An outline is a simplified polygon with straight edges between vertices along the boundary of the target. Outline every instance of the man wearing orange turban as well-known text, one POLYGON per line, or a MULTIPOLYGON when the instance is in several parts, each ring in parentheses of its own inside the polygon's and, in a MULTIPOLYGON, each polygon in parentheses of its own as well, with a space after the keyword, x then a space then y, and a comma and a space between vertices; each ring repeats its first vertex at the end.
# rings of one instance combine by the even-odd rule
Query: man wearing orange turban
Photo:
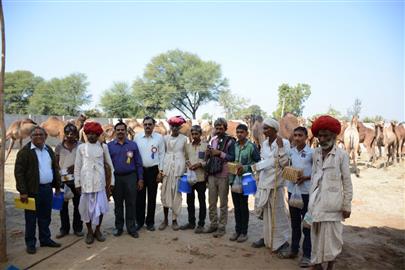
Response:
POLYGON ((343 226, 341 221, 350 217, 351 211, 352 191, 352 187, 349 164, 349 158, 347 153, 336 146, 336 137, 340 132, 341 126, 338 120, 330 116, 320 116, 313 124, 311 130, 318 139, 321 146, 314 151, 313 160, 313 168, 311 177, 312 185, 311 183, 308 211, 303 221, 312 222, 311 231, 311 238, 312 246, 311 261, 314 265, 313 269, 323 269, 322 264, 326 262, 328 263, 327 269, 333 269, 335 257, 342 252, 343 238, 342 239, 343 226))

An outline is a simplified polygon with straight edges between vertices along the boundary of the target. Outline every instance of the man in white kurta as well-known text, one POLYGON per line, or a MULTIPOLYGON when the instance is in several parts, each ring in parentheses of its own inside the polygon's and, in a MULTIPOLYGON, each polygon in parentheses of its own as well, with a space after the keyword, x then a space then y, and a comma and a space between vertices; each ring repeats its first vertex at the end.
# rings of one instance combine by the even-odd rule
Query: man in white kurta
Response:
POLYGON ((279 125, 277 121, 273 119, 264 120, 263 131, 267 138, 263 143, 261 151, 261 156, 263 160, 255 167, 259 172, 259 180, 257 188, 257 192, 255 198, 255 210, 258 215, 262 215, 264 223, 263 234, 263 238, 253 243, 252 247, 260 247, 265 246, 281 254, 288 253, 289 248, 288 240, 291 234, 291 229, 285 185, 281 175, 283 168, 288 165, 290 144, 287 140, 283 139, 277 135, 279 129, 279 125), (276 193, 274 199, 274 192, 276 193))
POLYGON ((308 210, 309 214, 312 218, 311 237, 312 246, 311 261, 314 265, 313 269, 322 269, 322 263, 328 263, 328 270, 333 269, 334 261, 337 256, 342 250, 343 240, 342 236, 343 228, 341 221, 350 216, 351 211, 352 187, 349 164, 349 158, 346 152, 335 145, 336 140, 336 136, 340 131, 340 122, 329 116, 321 116, 313 123, 312 130, 313 134, 319 139, 320 147, 315 150, 313 158, 312 181, 308 210))

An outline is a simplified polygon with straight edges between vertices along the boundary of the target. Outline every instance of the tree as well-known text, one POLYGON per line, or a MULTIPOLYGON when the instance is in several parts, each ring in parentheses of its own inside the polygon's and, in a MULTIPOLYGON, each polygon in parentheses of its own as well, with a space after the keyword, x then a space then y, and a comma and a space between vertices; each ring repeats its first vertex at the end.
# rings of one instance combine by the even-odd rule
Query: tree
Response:
POLYGON ((213 119, 213 115, 207 112, 203 114, 201 118, 201 119, 208 120, 212 120, 213 119))
POLYGON ((287 84, 283 84, 279 86, 278 91, 278 103, 277 110, 273 112, 273 117, 280 119, 286 112, 294 113, 297 116, 302 116, 305 102, 311 94, 311 87, 307 84, 303 84, 299 83, 294 87, 292 87, 287 84))
POLYGON ((69 115, 73 116, 79 114, 81 106, 88 104, 90 101, 91 95, 87 95, 87 88, 88 84, 86 75, 79 73, 75 73, 63 78, 54 78, 49 81, 44 81, 38 84, 36 89, 29 101, 29 111, 32 113, 50 115, 69 115))
POLYGON ((103 116, 102 112, 101 112, 96 108, 90 108, 92 109, 85 110, 84 109, 83 114, 90 118, 99 118, 103 116))
POLYGON ((0 0, 0 14, 1 48, 1 53, 0 86, 0 128, 1 132, 0 153, 0 262, 4 262, 7 261, 7 246, 6 223, 6 215, 5 192, 4 188, 5 174, 5 149, 6 143, 5 139, 6 131, 4 117, 4 92, 5 70, 6 44, 5 37, 4 15, 3 10, 2 1, 0 0))
POLYGON ((15 114, 26 114, 28 107, 29 99, 33 94, 35 89, 39 83, 43 81, 43 78, 34 75, 32 72, 28 71, 18 70, 20 71, 8 72, 5 75, 5 82, 4 86, 5 96, 4 104, 6 113, 15 114))
POLYGON ((130 86, 125 82, 114 82, 113 86, 102 94, 100 101, 100 104, 107 117, 115 117, 126 118, 135 116, 138 111, 138 105, 135 101, 134 96, 132 95, 130 86))
POLYGON ((247 99, 234 94, 232 94, 231 90, 227 89, 222 91, 219 95, 218 104, 223 108, 225 113, 225 117, 228 119, 238 119, 239 115, 239 112, 247 107, 249 100, 247 99))
POLYGON ((384 117, 383 117, 380 115, 376 115, 372 117, 366 116, 368 117, 364 117, 362 121, 365 123, 374 123, 382 121, 384 121, 384 117))
POLYGON ((195 119, 196 113, 200 106, 209 102, 218 100, 219 93, 228 85, 227 81, 222 75, 220 66, 214 62, 201 60, 197 55, 182 51, 177 49, 163 53, 153 58, 146 68, 142 78, 137 79, 134 83, 135 96, 144 104, 147 111, 152 115, 168 109, 178 109, 185 117, 195 119))
POLYGON ((361 108, 362 101, 358 98, 356 98, 352 107, 348 108, 347 111, 347 115, 349 119, 350 119, 355 116, 358 117, 360 116, 361 108))
POLYGON ((247 116, 253 115, 258 116, 262 116, 263 118, 267 118, 267 113, 263 110, 262 110, 260 106, 256 105, 250 105, 249 107, 241 109, 240 111, 236 112, 236 118, 238 119, 242 119, 246 117, 247 116))

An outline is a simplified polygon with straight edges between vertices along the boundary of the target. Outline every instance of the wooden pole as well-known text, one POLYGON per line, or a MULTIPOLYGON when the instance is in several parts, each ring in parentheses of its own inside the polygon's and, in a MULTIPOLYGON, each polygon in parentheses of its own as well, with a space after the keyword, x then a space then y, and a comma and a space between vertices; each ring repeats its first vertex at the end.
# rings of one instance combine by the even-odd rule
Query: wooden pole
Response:
POLYGON ((4 86, 5 64, 5 37, 4 16, 3 11, 2 0, 0 0, 0 20, 1 42, 1 58, 0 81, 0 128, 1 132, 0 157, 0 261, 3 262, 7 261, 7 246, 6 229, 5 196, 5 191, 4 187, 5 179, 5 136, 6 132, 4 118, 4 86))
POLYGON ((275 213, 276 209, 277 195, 278 176, 279 166, 279 148, 277 145, 277 155, 275 167, 275 179, 273 192, 271 210, 271 242, 270 244, 271 252, 273 252, 274 235, 275 231, 276 218, 275 213))

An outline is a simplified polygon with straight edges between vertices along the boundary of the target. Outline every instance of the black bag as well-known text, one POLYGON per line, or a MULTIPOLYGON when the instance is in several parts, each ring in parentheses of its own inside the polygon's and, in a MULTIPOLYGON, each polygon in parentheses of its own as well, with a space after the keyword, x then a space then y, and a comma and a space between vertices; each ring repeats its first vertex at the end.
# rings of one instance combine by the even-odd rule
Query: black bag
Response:
MULTIPOLYGON (((208 157, 210 158, 208 159, 205 167, 205 171, 210 175, 214 175, 221 172, 223 168, 223 164, 226 162, 221 158, 216 156, 212 157, 208 157)), ((231 137, 227 136, 224 139, 225 141, 223 145, 222 149, 217 148, 219 149, 218 150, 224 151, 224 150, 227 146, 231 137)))

